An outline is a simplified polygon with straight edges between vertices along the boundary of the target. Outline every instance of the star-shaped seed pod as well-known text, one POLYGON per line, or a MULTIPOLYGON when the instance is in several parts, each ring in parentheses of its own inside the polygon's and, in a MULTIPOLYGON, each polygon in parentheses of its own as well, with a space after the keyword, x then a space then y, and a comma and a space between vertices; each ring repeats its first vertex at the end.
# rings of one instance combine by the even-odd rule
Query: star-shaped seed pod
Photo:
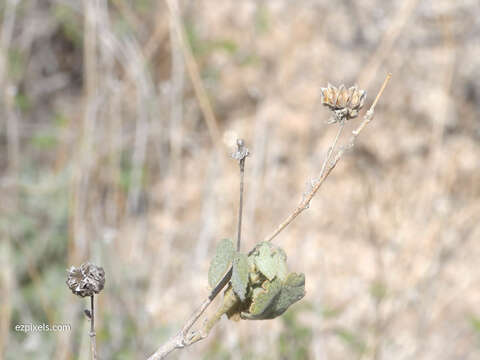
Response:
POLYGON ((72 293, 80 297, 93 296, 95 292, 97 294, 104 288, 105 280, 105 273, 102 267, 99 267, 90 263, 85 263, 77 267, 72 266, 68 271, 66 283, 72 293))
POLYGON ((321 88, 322 98, 322 104, 330 109, 334 112, 334 117, 328 121, 328 123, 343 122, 341 121, 352 119, 358 116, 358 111, 363 107, 366 95, 366 91, 358 88, 358 85, 353 86, 348 89, 342 84, 338 88, 330 84, 325 88, 321 88))

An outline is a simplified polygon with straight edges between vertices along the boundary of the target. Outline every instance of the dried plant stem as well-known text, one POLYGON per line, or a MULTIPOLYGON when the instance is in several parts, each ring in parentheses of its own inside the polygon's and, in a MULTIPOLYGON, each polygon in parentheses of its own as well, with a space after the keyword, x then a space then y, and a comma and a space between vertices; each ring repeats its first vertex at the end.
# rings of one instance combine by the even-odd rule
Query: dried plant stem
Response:
POLYGON ((330 160, 339 138, 344 128, 344 126, 345 122, 341 122, 339 125, 339 130, 338 128, 337 134, 331 146, 330 146, 322 166, 320 173, 320 177, 322 176, 328 163, 330 160))
POLYGON ((275 231, 265 238, 264 241, 271 241, 282 231, 302 212, 309 207, 310 202, 320 188, 323 183, 340 159, 340 157, 336 156, 325 169, 318 180, 315 183, 311 191, 306 195, 302 201, 294 210, 275 230, 275 231))
MULTIPOLYGON (((334 155, 334 149, 337 143, 343 128, 343 124, 339 124, 339 129, 333 143, 328 152, 319 178, 315 183, 312 189, 305 197, 300 204, 277 228, 272 234, 265 239, 265 241, 270 241, 275 237, 293 221, 301 212, 307 208, 310 202, 330 173, 342 157, 346 150, 353 146, 356 138, 367 124, 373 119, 374 109, 378 101, 391 77, 391 74, 388 74, 382 86, 370 108, 365 115, 361 124, 357 129, 352 132, 352 136, 347 146, 342 148, 334 155)), ((177 349, 183 348, 203 339, 208 335, 206 334, 191 333, 190 330, 196 322, 223 288, 230 280, 232 273, 231 267, 219 283, 212 291, 209 296, 196 311, 192 314, 183 327, 177 334, 172 337, 152 355, 147 360, 158 360, 166 358, 171 352, 177 349)))
POLYGON ((243 205, 244 183, 244 175, 245 161, 246 157, 243 157, 243 158, 239 160, 240 176, 240 180, 239 201, 239 212, 238 216, 237 237, 237 251, 240 251, 241 241, 241 231, 242 223, 243 205))
POLYGON ((91 307, 90 311, 91 319, 90 317, 91 323, 90 330, 89 337, 90 335, 91 353, 91 359, 95 360, 97 359, 96 346, 96 335, 94 325, 95 314, 94 311, 94 296, 93 294, 90 298, 91 302, 91 307))
POLYGON ((390 72, 386 77, 375 99, 370 108, 365 115, 362 122, 358 128, 351 133, 356 137, 363 129, 373 118, 375 108, 388 83, 390 80, 392 75, 390 72))
POLYGON ((330 147, 319 178, 315 183, 311 191, 306 195, 302 201, 286 219, 276 228, 274 232, 265 238, 264 241, 271 241, 282 231, 302 212, 307 209, 311 201, 326 179, 342 157, 346 149, 353 147, 356 138, 367 124, 373 119, 374 111, 376 105, 385 88, 391 77, 391 74, 388 74, 385 79, 383 84, 370 108, 366 113, 360 126, 352 132, 352 138, 351 138, 347 148, 340 149, 332 159, 333 151, 344 124, 340 124, 340 128, 335 139, 332 147, 330 147))

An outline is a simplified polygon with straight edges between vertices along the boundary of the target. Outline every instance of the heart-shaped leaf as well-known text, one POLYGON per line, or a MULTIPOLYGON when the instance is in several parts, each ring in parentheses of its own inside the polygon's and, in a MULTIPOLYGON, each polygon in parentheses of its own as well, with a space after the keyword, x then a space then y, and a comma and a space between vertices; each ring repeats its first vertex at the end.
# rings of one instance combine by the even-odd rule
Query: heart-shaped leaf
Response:
POLYGON ((233 268, 231 282, 234 291, 239 298, 244 302, 245 298, 248 283, 249 275, 249 268, 247 256, 245 254, 237 253, 233 261, 233 268))
POLYGON ((208 280, 210 287, 214 288, 222 278, 230 266, 234 257, 236 251, 232 242, 230 239, 222 239, 217 246, 215 255, 211 262, 208 274, 208 280))
POLYGON ((258 269, 268 280, 272 281, 274 277, 275 277, 277 273, 276 262, 273 257, 272 249, 270 244, 266 243, 262 243, 257 247, 258 254, 255 258, 255 264, 258 269))

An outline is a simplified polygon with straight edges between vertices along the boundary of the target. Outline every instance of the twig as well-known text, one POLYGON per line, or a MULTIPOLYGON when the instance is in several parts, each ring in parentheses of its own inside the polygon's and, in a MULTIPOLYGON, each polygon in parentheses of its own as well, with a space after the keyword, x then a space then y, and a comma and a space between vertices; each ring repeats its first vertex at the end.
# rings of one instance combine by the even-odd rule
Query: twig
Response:
POLYGON ((341 122, 336 136, 331 146, 330 146, 324 161, 320 172, 320 177, 323 174, 327 165, 330 160, 339 138, 344 128, 344 126, 345 122, 341 122))
POLYGON ((389 81, 392 75, 390 72, 386 77, 375 99, 370 108, 365 115, 362 122, 358 128, 351 133, 355 136, 356 138, 359 134, 368 123, 373 119, 374 113, 375 108, 389 81))
POLYGON ((94 360, 98 359, 97 358, 96 347, 96 335, 94 325, 94 320, 95 316, 94 309, 94 295, 93 295, 89 298, 91 298, 91 305, 90 316, 91 324, 90 331, 89 336, 90 334, 91 352, 91 358, 94 360))
MULTIPOLYGON (((375 107, 378 101, 391 77, 391 74, 388 74, 385 79, 383 84, 370 108, 365 114, 362 122, 358 128, 352 132, 352 136, 347 146, 339 150, 329 164, 328 163, 333 151, 329 150, 330 156, 327 155, 326 164, 326 168, 323 169, 319 179, 316 182, 312 189, 295 209, 276 229, 273 233, 266 237, 264 241, 271 241, 282 231, 302 212, 308 207, 310 202, 317 192, 325 180, 341 158, 345 152, 346 149, 349 149, 354 146, 355 140, 356 138, 367 124, 373 119, 375 107)), ((334 146, 338 139, 341 129, 340 129, 334 142, 334 146)))
MULTIPOLYGON (((353 146, 356 138, 363 129, 367 123, 373 119, 374 109, 387 84, 392 74, 388 74, 375 100, 370 108, 365 115, 362 123, 356 130, 352 132, 352 137, 347 148, 343 148, 338 151, 332 159, 333 151, 340 135, 343 124, 340 124, 340 128, 331 147, 328 152, 323 173, 321 173, 320 177, 313 188, 299 205, 287 219, 278 226, 278 228, 264 241, 270 241, 275 237, 298 216, 301 212, 307 208, 309 203, 330 173, 342 157, 346 149, 353 146)), ((205 311, 213 300, 230 280, 232 273, 231 267, 229 270, 218 284, 212 291, 208 297, 196 311, 192 314, 183 327, 182 330, 172 337, 153 354, 147 360, 158 360, 166 358, 171 352, 177 349, 183 348, 205 338, 207 336, 189 333, 190 329, 205 311)))
POLYGON ((244 141, 241 139, 237 139, 237 151, 233 154, 233 158, 237 159, 239 162, 240 174, 239 209, 238 221, 237 234, 237 251, 240 251, 242 219, 243 207, 244 180, 244 170, 246 157, 249 155, 249 151, 244 145, 244 141))
POLYGON ((242 216, 243 202, 244 180, 244 168, 245 158, 244 158, 239 161, 240 173, 240 185, 239 206, 238 220, 237 237, 237 251, 240 251, 241 239, 241 232, 242 216))

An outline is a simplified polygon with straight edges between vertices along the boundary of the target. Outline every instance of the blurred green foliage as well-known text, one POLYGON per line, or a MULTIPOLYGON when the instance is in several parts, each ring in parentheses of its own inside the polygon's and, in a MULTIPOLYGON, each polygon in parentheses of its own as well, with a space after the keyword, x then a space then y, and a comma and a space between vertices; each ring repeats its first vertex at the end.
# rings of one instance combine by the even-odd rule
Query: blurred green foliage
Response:
POLYGON ((305 308, 299 304, 299 305, 288 310, 281 318, 284 326, 282 331, 279 336, 278 343, 278 350, 281 358, 284 359, 299 360, 311 358, 310 352, 313 336, 311 328, 301 323, 299 316, 305 308))
POLYGON ((19 81, 23 77, 25 69, 25 59, 23 54, 18 50, 13 48, 8 51, 8 72, 9 76, 12 80, 19 81))
POLYGON ((270 27, 270 17, 268 9, 265 5, 261 5, 257 7, 254 18, 254 22, 256 31, 260 34, 268 32, 268 31, 270 27))
POLYGON ((345 328, 337 328, 334 332, 338 338, 342 340, 351 350, 359 355, 361 355, 365 352, 366 348, 366 344, 364 340, 360 336, 360 335, 356 333, 345 328))
MULTIPOLYGON (((12 324, 44 324, 62 323, 62 313, 57 310, 64 308, 68 294, 65 290, 65 274, 67 256, 69 199, 67 190, 68 178, 65 173, 52 174, 49 169, 34 161, 24 162, 20 174, 20 180, 21 186, 18 194, 16 207, 9 213, 9 230, 13 240, 12 245, 13 262, 19 286, 15 303, 12 309, 12 324)), ((11 346, 15 349, 16 359, 21 358, 49 359, 53 354, 57 338, 48 332, 39 332, 31 333, 13 332, 11 339, 11 346), (28 347, 22 343, 36 341, 42 342, 43 358, 29 352, 28 347)), ((55 136, 35 136, 31 141, 41 147, 55 146, 55 136)))
POLYGON ((77 47, 83 47, 83 31, 82 22, 81 18, 77 15, 71 7, 64 5, 60 4, 56 4, 53 8, 53 13, 64 35, 77 47))
POLYGON ((211 359, 220 360, 228 360, 232 358, 231 353, 228 349, 224 347, 222 342, 220 341, 213 341, 211 346, 208 349, 203 359, 207 360, 211 359))
POLYGON ((17 108, 23 112, 24 112, 28 111, 31 107, 31 103, 29 99, 26 94, 22 93, 18 93, 15 97, 15 104, 17 108))
POLYGON ((132 186, 137 187, 144 187, 147 176, 147 168, 145 167, 142 168, 139 178, 137 179, 133 175, 134 169, 132 163, 132 158, 130 152, 122 152, 120 164, 120 172, 119 176, 118 183, 121 188, 126 194, 132 186))
POLYGON ((477 337, 477 343, 480 348, 480 318, 475 315, 470 315, 469 321, 470 319, 470 324, 477 337))
POLYGON ((382 300, 386 297, 387 293, 387 288, 383 281, 377 280, 372 283, 370 287, 370 293, 372 297, 378 301, 382 300))
POLYGON ((206 56, 210 54, 215 51, 223 51, 228 54, 232 55, 236 54, 238 50, 238 46, 236 42, 231 39, 225 38, 210 39, 206 38, 202 38, 198 32, 193 22, 185 22, 185 30, 187 41, 193 52, 197 56, 206 56))
POLYGON ((39 149, 50 149, 56 146, 57 144, 57 137, 51 134, 37 134, 32 137, 32 145, 33 145, 39 149))

